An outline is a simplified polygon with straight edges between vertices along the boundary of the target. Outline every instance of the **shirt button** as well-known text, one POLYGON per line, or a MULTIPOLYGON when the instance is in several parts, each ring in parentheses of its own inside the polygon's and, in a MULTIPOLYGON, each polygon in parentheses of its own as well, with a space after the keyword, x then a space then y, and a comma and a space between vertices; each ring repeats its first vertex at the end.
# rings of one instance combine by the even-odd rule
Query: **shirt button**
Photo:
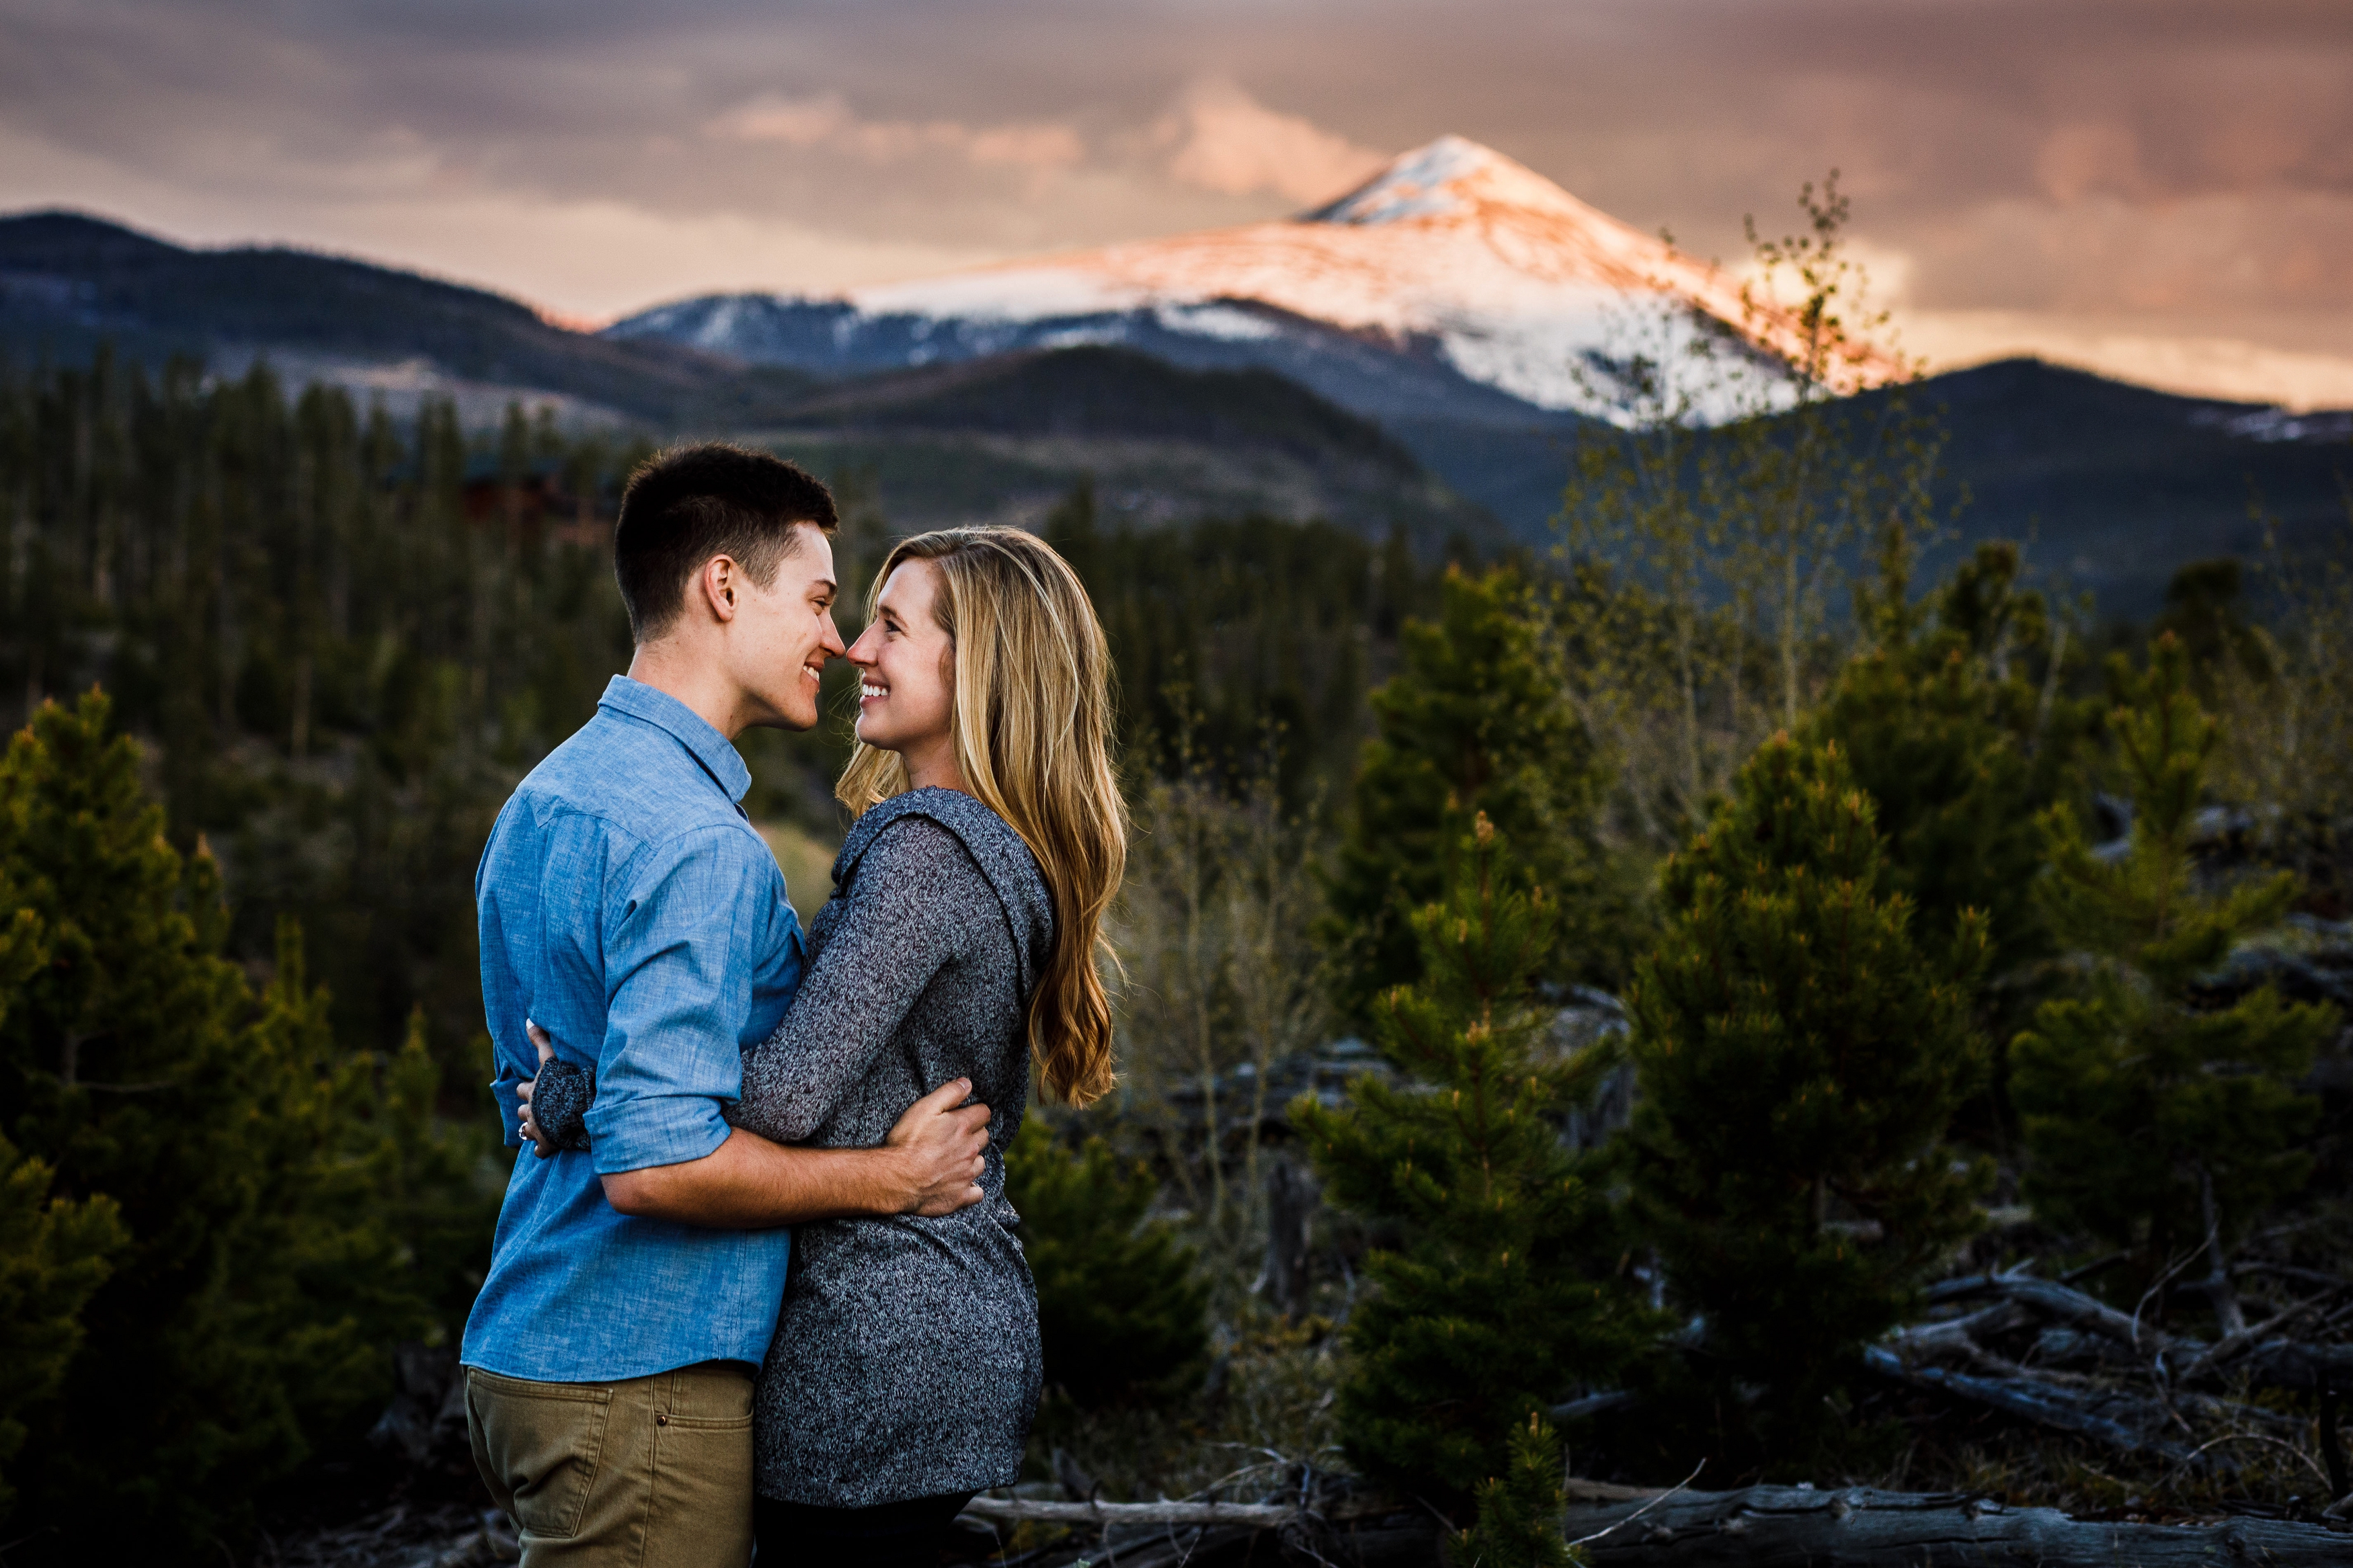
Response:
POLYGON ((656 1417, 657 1426, 668 1426, 668 1418, 667 1415, 658 1414, 656 1417))

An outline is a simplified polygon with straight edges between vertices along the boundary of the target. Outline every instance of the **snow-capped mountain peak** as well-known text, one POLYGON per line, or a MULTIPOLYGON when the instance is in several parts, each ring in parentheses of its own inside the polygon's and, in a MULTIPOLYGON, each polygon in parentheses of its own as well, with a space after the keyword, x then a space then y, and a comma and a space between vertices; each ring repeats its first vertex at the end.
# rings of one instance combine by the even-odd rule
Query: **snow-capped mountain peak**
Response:
MULTIPOLYGON (((1694 309, 1767 353, 1724 360, 1698 390, 1702 417, 1721 417, 1788 395, 1785 360, 1800 346, 1789 317, 1752 306, 1735 279, 1584 204, 1549 180, 1492 149, 1451 134, 1401 155, 1356 189, 1301 217, 1115 245, 860 289, 830 301, 726 296, 667 307, 616 326, 617 335, 659 335, 744 356, 843 369, 1081 342, 1128 342, 1178 359, 1268 363, 1366 413, 1394 393, 1398 376, 1464 382, 1471 401, 1495 395, 1524 408, 1626 420, 1635 414, 1620 374, 1632 357, 1665 362, 1704 333, 1694 309), (1392 360, 1371 391, 1358 386, 1367 350, 1392 360)), ((1875 350, 1857 347, 1830 371, 1842 390, 1888 380, 1900 367, 1875 350)))
POLYGON ((1417 218, 1442 218, 1459 216, 1482 200, 1533 208, 1556 207, 1579 215, 1589 211, 1553 183, 1476 142, 1450 133, 1399 157, 1369 181, 1326 206, 1306 215, 1302 221, 1371 225, 1417 218))

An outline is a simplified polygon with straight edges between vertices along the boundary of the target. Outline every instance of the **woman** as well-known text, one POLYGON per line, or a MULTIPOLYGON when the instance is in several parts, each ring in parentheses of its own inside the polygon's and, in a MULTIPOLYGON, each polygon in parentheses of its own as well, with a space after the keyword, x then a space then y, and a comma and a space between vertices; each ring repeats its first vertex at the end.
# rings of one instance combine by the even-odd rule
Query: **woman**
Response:
MULTIPOLYGON (((1032 1056, 1047 1094, 1083 1106, 1110 1087, 1110 1012, 1094 962, 1103 913, 1124 872, 1126 820, 1108 756, 1108 664, 1102 630, 1076 575, 1048 545, 1011 528, 937 531, 900 543, 883 564, 866 629, 847 655, 861 672, 857 747, 836 791, 858 817, 834 865, 834 894, 812 923, 805 978, 776 1033, 744 1057, 743 1097, 727 1120, 777 1142, 841 1147, 880 1144, 899 1115, 931 1089, 963 1076, 994 1112, 979 1203, 945 1217, 834 1220, 798 1227, 787 1294, 754 1401, 760 1563, 932 1563, 949 1522, 976 1491, 1015 1480, 1040 1384, 1035 1295, 1004 1195, 1002 1152, 1019 1130, 1032 1056)), ((550 1062, 523 1115, 535 1141, 577 1146, 589 1075, 550 1062)))

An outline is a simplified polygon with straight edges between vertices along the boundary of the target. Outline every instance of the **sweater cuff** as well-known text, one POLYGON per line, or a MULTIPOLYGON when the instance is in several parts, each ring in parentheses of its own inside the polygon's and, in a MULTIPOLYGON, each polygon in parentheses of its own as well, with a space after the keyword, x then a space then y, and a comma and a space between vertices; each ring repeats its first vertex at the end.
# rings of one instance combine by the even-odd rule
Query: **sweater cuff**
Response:
POLYGON ((542 1067, 533 1090, 533 1115, 542 1131, 549 1135, 558 1149, 586 1152, 591 1146, 584 1118, 596 1095, 595 1070, 552 1059, 542 1067))

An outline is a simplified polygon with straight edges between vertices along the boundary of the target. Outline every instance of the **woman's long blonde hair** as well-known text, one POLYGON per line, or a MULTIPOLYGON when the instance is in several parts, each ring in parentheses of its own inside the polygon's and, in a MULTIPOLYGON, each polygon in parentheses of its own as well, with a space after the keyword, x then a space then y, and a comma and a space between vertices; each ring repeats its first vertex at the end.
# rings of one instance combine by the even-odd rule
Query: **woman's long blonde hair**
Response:
MULTIPOLYGON (((897 543, 876 574, 868 595, 870 622, 892 573, 908 560, 930 561, 938 574, 934 613, 952 644, 952 734, 965 784, 1023 838, 1043 874, 1055 915, 1052 951, 1033 990, 1028 1015, 1029 1041, 1047 1095, 1077 1106, 1100 1099, 1113 1086, 1112 1012, 1097 964, 1103 919, 1124 877, 1127 833, 1126 808, 1111 763, 1112 691, 1108 650, 1099 622, 1078 575, 1056 552, 1034 535, 1008 527, 969 527, 927 532, 897 543)), ((837 785, 836 795, 857 815, 910 787, 902 756, 859 742, 837 785)))

